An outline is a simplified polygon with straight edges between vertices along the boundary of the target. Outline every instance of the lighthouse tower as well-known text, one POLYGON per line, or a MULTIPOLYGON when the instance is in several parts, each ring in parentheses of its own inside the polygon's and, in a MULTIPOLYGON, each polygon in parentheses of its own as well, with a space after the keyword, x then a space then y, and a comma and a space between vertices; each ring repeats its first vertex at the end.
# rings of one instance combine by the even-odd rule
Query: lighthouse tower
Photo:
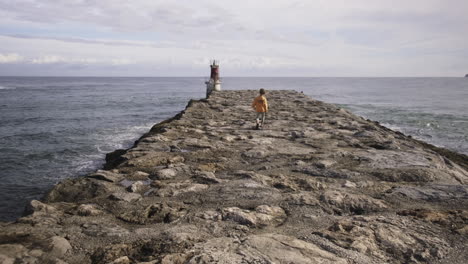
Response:
POLYGON ((221 89, 221 82, 219 76, 219 63, 215 60, 214 59, 210 66, 211 69, 210 80, 206 82, 205 83, 207 87, 207 97, 213 91, 220 91, 221 89))

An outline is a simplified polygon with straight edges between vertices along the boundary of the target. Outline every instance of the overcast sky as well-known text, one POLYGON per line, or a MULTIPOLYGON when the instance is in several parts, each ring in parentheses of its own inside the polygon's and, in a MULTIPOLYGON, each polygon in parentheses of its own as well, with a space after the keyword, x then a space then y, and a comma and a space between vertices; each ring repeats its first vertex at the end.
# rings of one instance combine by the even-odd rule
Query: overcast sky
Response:
POLYGON ((15 0, 0 0, 0 75, 104 76, 208 76, 210 59, 220 60, 222 76, 461 76, 468 73, 468 0, 309 0, 240 0, 234 1, 218 0, 15 0))

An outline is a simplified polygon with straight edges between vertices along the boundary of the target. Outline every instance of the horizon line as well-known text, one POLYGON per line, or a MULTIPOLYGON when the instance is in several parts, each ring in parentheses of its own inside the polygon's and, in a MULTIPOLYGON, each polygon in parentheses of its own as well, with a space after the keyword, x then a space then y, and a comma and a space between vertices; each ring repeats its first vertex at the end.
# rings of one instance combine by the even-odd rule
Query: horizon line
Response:
MULTIPOLYGON (((466 78, 466 76, 225 76, 220 79, 227 78, 466 78)), ((75 76, 71 75, 65 75, 61 76, 59 75, 0 75, 0 78, 9 77, 42 78, 40 77, 49 78, 210 78, 207 76, 115 76, 95 75, 97 76, 89 75, 79 75, 75 76)))

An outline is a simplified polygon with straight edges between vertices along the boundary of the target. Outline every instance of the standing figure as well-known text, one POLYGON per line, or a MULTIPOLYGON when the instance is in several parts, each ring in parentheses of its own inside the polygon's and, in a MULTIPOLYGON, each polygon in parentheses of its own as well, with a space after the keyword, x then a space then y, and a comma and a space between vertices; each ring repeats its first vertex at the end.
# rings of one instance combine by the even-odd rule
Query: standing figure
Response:
POLYGON ((261 88, 259 91, 260 95, 255 98, 252 104, 252 106, 255 110, 257 112, 256 121, 256 129, 263 128, 264 122, 265 122, 266 112, 268 112, 268 104, 267 100, 265 96, 265 89, 261 88))

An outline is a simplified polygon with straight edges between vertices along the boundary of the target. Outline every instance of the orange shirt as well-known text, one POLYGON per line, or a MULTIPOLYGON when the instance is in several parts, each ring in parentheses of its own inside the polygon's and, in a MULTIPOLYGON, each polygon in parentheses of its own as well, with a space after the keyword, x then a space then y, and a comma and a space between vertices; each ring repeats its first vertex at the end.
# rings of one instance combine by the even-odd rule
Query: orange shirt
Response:
POLYGON ((268 112, 268 103, 266 97, 262 96, 264 95, 259 95, 259 96, 255 98, 252 104, 252 107, 255 108, 256 112, 268 112))

